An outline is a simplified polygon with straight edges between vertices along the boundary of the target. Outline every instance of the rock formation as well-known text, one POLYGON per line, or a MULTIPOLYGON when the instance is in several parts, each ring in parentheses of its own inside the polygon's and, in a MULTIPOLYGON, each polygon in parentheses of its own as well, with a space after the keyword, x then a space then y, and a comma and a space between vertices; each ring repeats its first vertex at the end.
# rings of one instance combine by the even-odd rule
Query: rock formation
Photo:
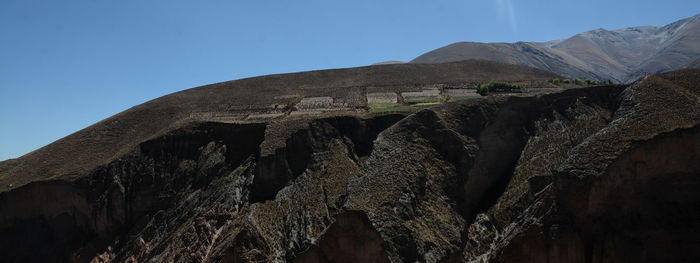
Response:
MULTIPOLYGON (((0 163, 0 254, 5 262, 463 262, 693 262, 700 259, 700 157, 700 70, 686 70, 645 77, 629 85, 600 86, 514 96, 492 96, 451 102, 411 114, 368 114, 359 108, 313 115, 287 115, 266 120, 250 120, 231 113, 241 111, 234 91, 243 92, 245 81, 195 89, 157 99, 104 121, 21 158, 0 163), (195 99, 215 98, 207 109, 195 99), (66 150, 92 153, 67 155, 66 150), (192 115, 195 109, 208 114, 192 115), (230 109, 228 116, 216 115, 230 109)), ((269 83, 249 80, 247 85, 274 99, 270 111, 282 108, 285 100, 302 100, 286 94, 291 90, 271 91, 269 83)), ((365 84, 354 88, 340 88, 346 98, 367 93, 365 84)), ((553 75, 535 72, 532 79, 546 80, 553 75)), ((318 90, 312 96, 338 98, 318 90)), ((412 91, 393 85, 382 90, 412 91)), ((403 64, 381 67, 411 67, 403 64)), ((299 76, 271 76, 290 79, 299 76)))

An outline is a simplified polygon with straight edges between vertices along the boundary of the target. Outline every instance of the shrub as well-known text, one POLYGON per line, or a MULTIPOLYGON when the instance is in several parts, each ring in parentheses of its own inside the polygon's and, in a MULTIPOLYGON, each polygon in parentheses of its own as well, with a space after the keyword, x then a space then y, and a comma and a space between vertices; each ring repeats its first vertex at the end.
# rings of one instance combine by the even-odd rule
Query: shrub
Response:
POLYGON ((583 85, 584 83, 584 81, 583 80, 579 78, 575 78, 574 81, 575 84, 578 85, 583 85))
POLYGON ((499 92, 515 90, 520 90, 521 88, 520 86, 504 82, 499 82, 491 81, 491 82, 479 84, 477 87, 477 93, 481 94, 482 96, 486 96, 490 92, 499 92))
POLYGON ((567 78, 568 79, 564 79, 563 82, 563 83, 568 84, 572 83, 571 82, 571 80, 567 78))
POLYGON ((552 83, 555 85, 559 85, 560 83, 560 79, 556 78, 552 80, 552 83))
POLYGON ((488 88, 486 84, 479 84, 476 89, 478 94, 484 96, 488 95, 488 88))
POLYGON ((585 82, 587 85, 593 85, 597 84, 596 82, 590 79, 586 79, 585 82))

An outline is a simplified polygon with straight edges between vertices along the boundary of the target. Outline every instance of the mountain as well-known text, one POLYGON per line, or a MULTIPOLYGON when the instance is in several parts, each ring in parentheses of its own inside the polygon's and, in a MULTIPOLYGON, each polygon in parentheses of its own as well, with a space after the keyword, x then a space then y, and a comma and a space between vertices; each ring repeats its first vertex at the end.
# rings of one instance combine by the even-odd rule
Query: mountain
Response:
POLYGON ((646 74, 654 74, 679 69, 700 55, 700 14, 662 27, 648 26, 635 27, 612 30, 598 29, 578 34, 567 39, 543 42, 492 43, 459 42, 423 54, 411 61, 413 63, 433 63, 471 59, 481 59, 530 66, 554 72, 571 78, 576 77, 602 80, 611 79, 622 83, 634 80, 646 74))
POLYGON ((697 58, 687 63, 684 67, 684 68, 691 69, 700 69, 700 57, 697 58))
POLYGON ((696 262, 699 258, 700 215, 698 190, 700 169, 700 69, 646 76, 633 84, 566 88, 548 82, 559 75, 535 68, 477 60, 433 64, 397 64, 263 76, 214 84, 166 95, 127 110, 16 159, 0 162, 0 261, 5 262, 555 262, 696 262), (525 87, 515 93, 477 96, 451 101, 449 95, 474 93, 474 84, 492 80, 515 82, 525 87), (377 111, 376 105, 400 104, 388 111, 377 111))
POLYGON ((385 61, 372 64, 373 66, 376 65, 383 65, 398 64, 402 64, 406 62, 401 61, 397 61, 391 60, 393 61, 385 61))
POLYGON ((209 121, 242 122, 265 122, 270 118, 314 114, 320 114, 324 110, 354 112, 367 109, 367 92, 418 92, 424 89, 434 89, 436 85, 452 85, 473 84, 490 80, 513 81, 523 80, 544 81, 551 80, 559 75, 537 69, 493 62, 472 60, 451 63, 433 64, 398 64, 272 75, 219 83, 177 92, 134 107, 77 132, 19 158, 0 163, 0 192, 11 190, 33 181, 68 179, 88 172, 97 166, 107 163, 127 153, 144 141, 190 123, 209 121), (299 109, 313 98, 332 101, 327 105, 319 106, 317 110, 299 109))
MULTIPOLYGON (((269 259, 291 257, 301 249, 309 247, 308 239, 297 239, 299 247, 288 252, 272 246, 281 238, 238 247, 225 241, 254 242, 273 232, 260 232, 250 227, 252 222, 270 230, 277 224, 266 223, 264 217, 276 220, 287 216, 285 210, 276 209, 262 204, 278 205, 273 200, 301 200, 307 197, 316 209, 321 187, 331 202, 339 202, 350 174, 357 168, 358 156, 368 156, 376 135, 408 114, 403 111, 375 113, 369 111, 368 96, 393 94, 395 100, 405 94, 438 91, 492 80, 546 82, 558 76, 552 73, 522 66, 474 60, 440 64, 400 64, 263 76, 215 84, 177 92, 136 106, 16 159, 0 162, 0 262, 101 262, 105 257, 116 262, 157 258, 188 262, 195 261, 221 260, 221 255, 233 253, 228 250, 249 247, 265 253, 276 251, 282 254, 264 256, 269 259), (319 164, 327 167, 325 182, 304 183, 319 164), (307 196, 284 192, 295 182, 316 189, 307 196), (263 216, 247 224, 245 218, 255 215, 263 216), (244 232, 232 229, 243 226, 244 232)), ((313 231, 304 233, 303 238, 317 236, 341 211, 328 211, 333 217, 315 218, 313 231)), ((341 209, 340 205, 329 204, 328 209, 341 209)), ((247 256, 234 254, 234 258, 247 256)))

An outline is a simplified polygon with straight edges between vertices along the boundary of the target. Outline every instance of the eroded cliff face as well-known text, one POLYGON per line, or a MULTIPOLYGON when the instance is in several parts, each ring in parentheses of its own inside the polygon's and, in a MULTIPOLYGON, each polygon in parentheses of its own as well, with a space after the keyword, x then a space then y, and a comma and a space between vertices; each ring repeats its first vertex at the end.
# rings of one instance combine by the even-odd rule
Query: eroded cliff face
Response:
POLYGON ((591 87, 532 97, 493 97, 452 103, 408 115, 358 116, 282 119, 266 123, 193 123, 143 142, 127 154, 74 179, 35 182, 0 194, 0 255, 9 262, 350 262, 619 262, 697 261, 700 257, 700 195, 696 190, 700 183, 700 71, 686 71, 648 77, 628 86, 591 87))

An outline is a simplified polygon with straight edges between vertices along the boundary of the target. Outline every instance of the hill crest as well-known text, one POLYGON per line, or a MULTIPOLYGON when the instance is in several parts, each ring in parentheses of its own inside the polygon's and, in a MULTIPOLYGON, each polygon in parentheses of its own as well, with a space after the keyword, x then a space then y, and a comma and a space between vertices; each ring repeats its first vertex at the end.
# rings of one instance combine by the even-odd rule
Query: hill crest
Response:
POLYGON ((415 58, 411 63, 433 63, 471 59, 482 59, 530 66, 554 72, 565 76, 605 80, 609 79, 623 83, 635 80, 646 74, 654 74, 682 68, 692 60, 700 57, 700 14, 661 27, 653 26, 632 27, 613 30, 597 29, 577 34, 569 38, 544 42, 489 43, 459 42, 430 51, 415 58))

